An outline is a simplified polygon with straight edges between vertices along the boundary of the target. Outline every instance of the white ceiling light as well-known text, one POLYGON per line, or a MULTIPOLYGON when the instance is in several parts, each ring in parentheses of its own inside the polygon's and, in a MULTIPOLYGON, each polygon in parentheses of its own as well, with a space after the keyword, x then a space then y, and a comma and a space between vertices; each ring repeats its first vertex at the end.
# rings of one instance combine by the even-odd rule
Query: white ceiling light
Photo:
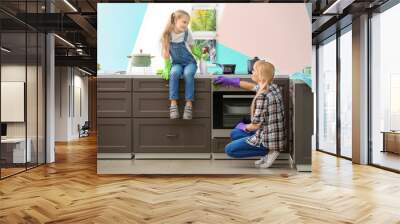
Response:
POLYGON ((356 0, 337 0, 325 10, 324 11, 322 14, 342 14, 344 9, 346 8, 356 0))
POLYGON ((6 48, 2 47, 1 46, 1 51, 3 51, 7 53, 10 53, 12 51, 6 48))
POLYGON ((78 12, 78 11, 68 0, 64 0, 64 1, 73 11, 78 12))
POLYGON ((73 48, 75 48, 75 45, 74 45, 70 42, 60 36, 56 34, 53 35, 65 43, 73 48))

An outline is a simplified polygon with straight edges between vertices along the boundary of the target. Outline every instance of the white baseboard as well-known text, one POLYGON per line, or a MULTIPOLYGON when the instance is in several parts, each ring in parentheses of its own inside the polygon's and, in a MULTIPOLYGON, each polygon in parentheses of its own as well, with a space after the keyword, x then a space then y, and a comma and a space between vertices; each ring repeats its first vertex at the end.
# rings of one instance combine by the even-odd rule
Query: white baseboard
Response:
POLYGON ((132 159, 132 153, 97 153, 97 159, 132 159))
MULTIPOLYGON (((260 157, 254 157, 238 158, 234 158, 230 157, 225 153, 212 153, 212 158, 215 159, 225 159, 242 160, 251 160, 260 159, 260 157)), ((289 160, 289 158, 291 158, 289 153, 280 153, 277 159, 280 160, 289 160)))
POLYGON ((256 160, 260 158, 261 157, 254 157, 238 158, 233 158, 229 156, 225 153, 212 153, 212 159, 221 160, 256 160))
POLYGON ((211 154, 209 153, 135 153, 135 159, 209 159, 207 160, 211 159, 211 154))
POLYGON ((311 172, 312 170, 312 166, 308 164, 297 164, 296 167, 297 171, 302 172, 311 172))

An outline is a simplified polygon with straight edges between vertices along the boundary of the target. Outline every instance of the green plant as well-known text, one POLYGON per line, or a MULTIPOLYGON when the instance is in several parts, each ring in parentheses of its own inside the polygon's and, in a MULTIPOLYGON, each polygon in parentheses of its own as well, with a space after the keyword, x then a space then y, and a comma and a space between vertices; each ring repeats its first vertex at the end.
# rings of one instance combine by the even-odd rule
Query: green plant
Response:
POLYGON ((196 59, 197 60, 204 59, 202 60, 208 61, 210 60, 209 50, 210 51, 207 40, 195 40, 194 44, 193 45, 192 52, 196 59))

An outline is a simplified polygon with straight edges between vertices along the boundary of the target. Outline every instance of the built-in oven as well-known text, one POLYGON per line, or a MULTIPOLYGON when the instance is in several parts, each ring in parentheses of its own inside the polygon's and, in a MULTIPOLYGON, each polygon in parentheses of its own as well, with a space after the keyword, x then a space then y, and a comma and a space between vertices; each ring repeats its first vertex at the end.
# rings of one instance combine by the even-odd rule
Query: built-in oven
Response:
POLYGON ((241 119, 245 119, 250 120, 250 109, 252 101, 254 97, 255 93, 250 91, 213 91, 213 130, 229 130, 235 127, 235 126, 241 119))
MULTIPOLYGON (((216 86, 213 86, 212 91, 213 96, 212 99, 212 128, 213 150, 223 153, 225 145, 230 142, 230 134, 235 125, 243 118, 248 118, 250 123, 250 110, 251 104, 256 92, 244 90, 239 88, 232 88, 216 86)), ((289 119, 285 119, 285 127, 289 127, 290 113, 289 112, 289 77, 285 75, 281 75, 274 78, 274 83, 280 87, 284 103, 285 114, 289 119)), ((251 82, 250 77, 241 77, 241 80, 251 82)), ((289 128, 286 128, 286 136, 289 136, 289 128)), ((220 158, 226 158, 225 156, 220 158)))

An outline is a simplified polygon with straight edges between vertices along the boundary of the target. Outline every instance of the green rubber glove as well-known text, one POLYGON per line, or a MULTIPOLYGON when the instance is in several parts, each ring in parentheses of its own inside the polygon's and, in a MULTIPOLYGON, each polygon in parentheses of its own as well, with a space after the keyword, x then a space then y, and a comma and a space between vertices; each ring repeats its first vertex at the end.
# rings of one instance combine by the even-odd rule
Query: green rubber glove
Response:
POLYGON ((163 79, 168 80, 169 80, 169 76, 172 65, 172 63, 171 59, 165 59, 164 64, 164 68, 162 69, 158 69, 156 72, 156 74, 162 77, 163 79))
POLYGON ((202 51, 200 47, 196 46, 193 46, 192 49, 192 53, 198 61, 199 60, 200 60, 202 55, 202 51))
POLYGON ((157 75, 161 75, 163 73, 163 69, 157 69, 156 72, 157 75))
POLYGON ((169 78, 170 73, 172 65, 172 60, 170 59, 166 59, 165 61, 164 72, 163 70, 164 79, 168 80, 169 78))

